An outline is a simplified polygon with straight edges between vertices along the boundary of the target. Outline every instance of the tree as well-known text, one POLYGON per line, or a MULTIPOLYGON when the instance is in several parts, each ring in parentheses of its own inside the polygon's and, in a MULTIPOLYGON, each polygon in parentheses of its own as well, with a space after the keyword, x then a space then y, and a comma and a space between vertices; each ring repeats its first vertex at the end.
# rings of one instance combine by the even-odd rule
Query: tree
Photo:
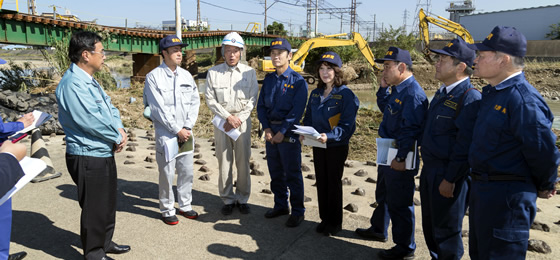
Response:
POLYGON ((552 40, 556 40, 560 39, 560 23, 556 24, 549 25, 551 26, 550 27, 551 31, 544 36, 552 40))
POLYGON ((286 36, 288 32, 284 29, 284 25, 275 21, 274 20, 273 24, 268 25, 267 28, 267 32, 270 34, 274 34, 284 36, 286 36))
POLYGON ((416 56, 414 55, 415 49, 415 45, 418 39, 411 33, 407 34, 405 29, 402 27, 395 29, 391 26, 388 30, 382 31, 379 36, 376 43, 374 44, 374 48, 373 52, 375 57, 384 57, 387 50, 390 46, 392 46, 407 50, 411 52, 411 56, 416 56))

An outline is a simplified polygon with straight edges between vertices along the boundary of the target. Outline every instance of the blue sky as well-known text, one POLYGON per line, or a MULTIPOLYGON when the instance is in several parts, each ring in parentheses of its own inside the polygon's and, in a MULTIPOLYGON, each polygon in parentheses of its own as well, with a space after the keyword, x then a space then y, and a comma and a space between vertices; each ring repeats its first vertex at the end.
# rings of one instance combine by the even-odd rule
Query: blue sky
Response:
MULTIPOLYGON (((103 0, 89 1, 67 0, 36 0, 38 12, 52 12, 52 5, 58 6, 57 12, 64 12, 65 8, 83 20, 96 20, 101 25, 124 26, 127 18, 129 28, 138 24, 153 27, 161 26, 161 20, 173 20, 175 15, 175 0, 103 0)), ((389 1, 367 0, 359 0, 357 11, 359 19, 363 21, 373 21, 375 15, 378 28, 391 26, 396 27, 403 25, 405 9, 407 12, 407 27, 410 32, 414 21, 417 17, 418 3, 425 9, 426 2, 431 2, 431 12, 447 18, 449 14, 445 10, 451 1, 445 0, 395 0, 389 1)), ((212 30, 245 30, 249 22, 257 22, 264 23, 264 0, 201 0, 201 15, 203 19, 208 19, 212 30)), ((275 0, 267 0, 269 6, 268 13, 268 23, 275 21, 280 21, 289 29, 289 24, 294 33, 298 33, 301 28, 305 28, 306 19, 305 0, 280 0, 274 4, 275 0)), ((487 12, 559 4, 559 0, 535 0, 531 1, 523 0, 475 0, 474 4, 478 11, 487 12)), ((341 20, 326 14, 319 15, 318 31, 325 34, 340 33, 341 20)), ((188 19, 196 20, 197 0, 181 0, 181 6, 182 16, 188 19)), ((343 8, 349 8, 351 4, 351 0, 319 0, 320 6, 325 1, 325 5, 343 8)), ((5 0, 3 9, 15 9, 15 0, 5 0)), ((19 0, 20 12, 26 12, 27 0, 19 0)), ((349 32, 348 22, 343 22, 343 32, 349 32)), ((360 28, 361 34, 366 34, 366 26, 360 28)), ((349 21, 349 16, 345 15, 345 20, 349 21)), ((314 15, 311 23, 314 28, 314 15)))

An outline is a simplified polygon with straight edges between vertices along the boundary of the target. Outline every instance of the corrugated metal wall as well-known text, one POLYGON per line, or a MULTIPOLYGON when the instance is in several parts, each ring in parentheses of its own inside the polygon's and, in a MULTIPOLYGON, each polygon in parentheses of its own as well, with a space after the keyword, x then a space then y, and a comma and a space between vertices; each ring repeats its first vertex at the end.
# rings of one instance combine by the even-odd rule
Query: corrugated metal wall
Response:
POLYGON ((496 25, 511 26, 515 27, 519 30, 526 36, 527 40, 546 40, 545 35, 550 32, 550 25, 560 23, 560 5, 554 5, 552 6, 547 6, 523 9, 484 13, 462 16, 461 15, 459 23, 469 30, 475 41, 482 41, 491 31, 496 25))

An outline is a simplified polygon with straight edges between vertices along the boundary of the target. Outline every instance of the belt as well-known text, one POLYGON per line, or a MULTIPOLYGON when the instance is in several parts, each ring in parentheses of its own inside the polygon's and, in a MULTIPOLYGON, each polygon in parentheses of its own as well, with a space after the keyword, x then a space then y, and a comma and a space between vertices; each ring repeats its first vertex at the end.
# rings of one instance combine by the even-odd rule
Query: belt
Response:
POLYGON ((490 175, 483 173, 471 172, 470 176, 471 176, 472 180, 477 181, 521 181, 526 182, 527 178, 523 176, 513 175, 490 175))
POLYGON ((279 125, 283 123, 283 121, 270 121, 270 124, 279 125))

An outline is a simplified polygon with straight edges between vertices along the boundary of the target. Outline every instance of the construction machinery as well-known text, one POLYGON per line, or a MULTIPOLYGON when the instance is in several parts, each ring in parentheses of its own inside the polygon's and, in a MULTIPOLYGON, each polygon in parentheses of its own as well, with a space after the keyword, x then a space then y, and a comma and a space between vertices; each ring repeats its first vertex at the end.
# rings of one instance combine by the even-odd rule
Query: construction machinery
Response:
POLYGON ((429 16, 425 13, 423 9, 420 9, 418 16, 419 17, 419 21, 420 37, 422 41, 423 45, 423 53, 428 60, 432 62, 430 55, 429 45, 430 41, 429 36, 429 23, 433 24, 457 35, 463 39, 468 43, 472 44, 474 41, 470 33, 462 26, 460 24, 440 16, 434 17, 429 16))
MULTIPOLYGON (((379 70, 381 69, 376 65, 374 56, 366 40, 357 32, 353 32, 349 34, 338 34, 322 36, 310 39, 303 43, 298 50, 293 53, 292 59, 290 62, 290 67, 297 72, 303 72, 304 62, 311 49, 323 47, 348 46, 355 45, 360 51, 374 69, 379 70), (337 38, 337 37, 349 36, 349 39, 337 38)), ((270 59, 264 59, 259 62, 259 70, 269 72, 276 71, 270 59)), ((303 75, 309 84, 313 84, 315 80, 313 76, 309 75, 303 75)))

